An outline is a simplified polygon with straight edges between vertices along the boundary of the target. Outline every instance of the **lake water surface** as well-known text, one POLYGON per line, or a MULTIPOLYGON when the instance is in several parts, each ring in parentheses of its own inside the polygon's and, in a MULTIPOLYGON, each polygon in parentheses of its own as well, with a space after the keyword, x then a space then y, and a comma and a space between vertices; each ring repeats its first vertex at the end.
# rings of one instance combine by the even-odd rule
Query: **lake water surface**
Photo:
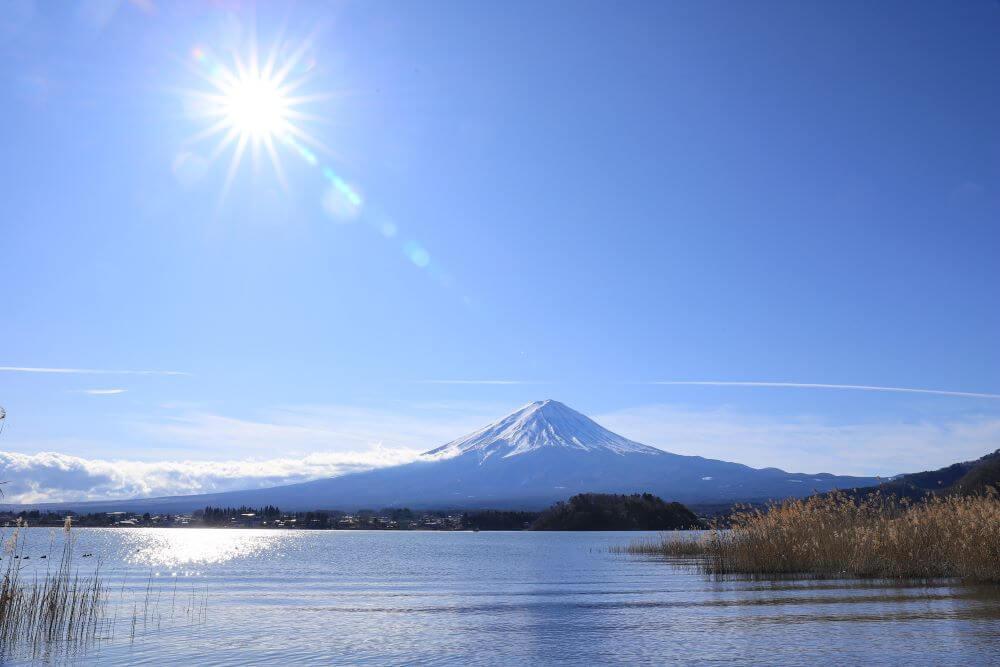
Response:
MULTIPOLYGON (((506 664, 920 664, 996 664, 1000 659, 1000 587, 965 586, 947 582, 899 584, 851 580, 720 581, 661 559, 612 554, 609 549, 653 534, 619 533, 281 531, 186 529, 75 529, 75 560, 83 572, 99 565, 110 584, 111 614, 116 620, 95 645, 69 653, 54 651, 48 661, 93 664, 506 664)), ((26 568, 45 568, 51 533, 48 529, 29 529, 26 568)))

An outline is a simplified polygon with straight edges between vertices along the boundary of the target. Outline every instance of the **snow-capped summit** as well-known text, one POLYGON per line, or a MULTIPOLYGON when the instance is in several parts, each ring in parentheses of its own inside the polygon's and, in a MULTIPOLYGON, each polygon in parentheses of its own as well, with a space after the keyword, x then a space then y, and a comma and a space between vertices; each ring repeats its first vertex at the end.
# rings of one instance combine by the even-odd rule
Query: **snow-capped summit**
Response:
POLYGON ((425 453, 423 457, 434 460, 475 453, 482 462, 492 457, 509 458, 545 448, 562 448, 587 452, 604 451, 620 455, 631 454, 660 455, 663 451, 624 438, 604 428, 584 415, 555 400, 548 399, 528 404, 505 417, 471 434, 425 453))

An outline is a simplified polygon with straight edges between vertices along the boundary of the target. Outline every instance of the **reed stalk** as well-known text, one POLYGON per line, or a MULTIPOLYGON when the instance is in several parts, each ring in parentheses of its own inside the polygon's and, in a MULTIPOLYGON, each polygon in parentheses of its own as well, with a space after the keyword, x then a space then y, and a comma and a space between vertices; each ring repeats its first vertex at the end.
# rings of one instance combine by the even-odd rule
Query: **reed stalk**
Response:
POLYGON ((36 659, 58 646, 86 644, 95 637, 100 627, 107 596, 99 569, 89 576, 81 576, 73 567, 73 542, 70 519, 67 518, 63 530, 63 539, 58 561, 47 555, 45 572, 29 569, 24 562, 28 558, 25 548, 24 524, 20 521, 4 542, 2 576, 0 583, 0 662, 14 651, 26 651, 36 659))

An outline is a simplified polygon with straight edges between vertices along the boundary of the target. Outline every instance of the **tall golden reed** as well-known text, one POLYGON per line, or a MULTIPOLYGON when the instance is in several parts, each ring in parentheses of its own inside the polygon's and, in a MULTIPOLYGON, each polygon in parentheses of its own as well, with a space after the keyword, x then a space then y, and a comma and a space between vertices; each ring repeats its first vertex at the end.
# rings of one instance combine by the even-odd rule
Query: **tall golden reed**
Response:
POLYGON ((859 501, 839 493, 782 502, 763 510, 744 508, 733 514, 729 530, 713 529, 697 541, 672 538, 630 545, 622 552, 698 557, 708 573, 762 575, 785 574, 841 575, 888 578, 959 578, 971 581, 1000 581, 1000 497, 991 489, 985 494, 974 496, 936 496, 914 503, 875 494, 859 501))

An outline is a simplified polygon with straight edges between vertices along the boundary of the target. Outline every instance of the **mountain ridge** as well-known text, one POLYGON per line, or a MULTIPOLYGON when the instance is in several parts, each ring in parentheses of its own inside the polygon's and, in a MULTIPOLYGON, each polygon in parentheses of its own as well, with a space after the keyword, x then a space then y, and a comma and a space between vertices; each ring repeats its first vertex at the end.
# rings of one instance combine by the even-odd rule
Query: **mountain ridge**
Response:
POLYGON ((285 510, 335 509, 348 510, 390 507, 469 509, 541 509, 579 493, 654 494, 672 502, 695 503, 744 501, 801 497, 816 492, 877 485, 878 478, 792 473, 774 468, 756 469, 743 464, 672 453, 632 441, 615 434, 560 402, 549 399, 528 404, 475 432, 424 453, 416 462, 277 487, 171 497, 67 503, 40 503, 31 507, 51 507, 185 513, 206 506, 276 505, 285 510))
POLYGON ((858 496, 868 496, 878 493, 882 495, 919 500, 930 496, 973 495, 1000 491, 1000 448, 975 460, 962 461, 937 469, 897 475, 875 486, 856 489, 853 493, 858 496))

